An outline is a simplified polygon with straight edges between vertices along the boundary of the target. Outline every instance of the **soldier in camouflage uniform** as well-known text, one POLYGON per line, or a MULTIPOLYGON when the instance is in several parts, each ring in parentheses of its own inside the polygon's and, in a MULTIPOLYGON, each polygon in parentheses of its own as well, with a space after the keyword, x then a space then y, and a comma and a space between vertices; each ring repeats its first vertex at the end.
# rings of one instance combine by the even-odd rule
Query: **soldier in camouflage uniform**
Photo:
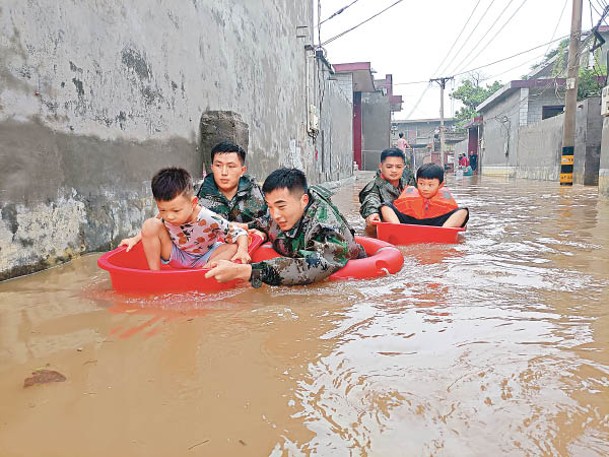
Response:
POLYGON ((264 232, 272 243, 273 247, 282 257, 276 258, 247 265, 242 265, 229 262, 219 262, 206 276, 222 281, 237 279, 249 280, 255 288, 263 282, 270 285, 301 285, 323 280, 346 265, 348 260, 365 257, 365 252, 361 246, 354 241, 353 231, 337 208, 331 203, 329 191, 318 186, 308 189, 306 178, 303 172, 294 168, 290 169, 283 168, 275 171, 268 176, 263 185, 263 191, 270 209, 267 224, 260 220, 256 228, 264 232))
POLYGON ((365 232, 370 236, 376 236, 376 228, 374 222, 381 222, 381 205, 392 202, 400 195, 404 188, 410 185, 416 185, 410 165, 406 160, 404 153, 399 148, 390 148, 382 151, 381 156, 381 161, 375 178, 366 185, 359 193, 360 209, 360 213, 366 222, 365 232))
POLYGON ((245 162, 246 152, 238 145, 226 141, 218 144, 212 148, 211 154, 212 168, 213 172, 206 176, 197 194, 200 204, 232 222, 236 222, 243 228, 247 229, 252 227, 256 219, 266 215, 267 208, 262 191, 253 178, 245 174, 246 170, 245 162))

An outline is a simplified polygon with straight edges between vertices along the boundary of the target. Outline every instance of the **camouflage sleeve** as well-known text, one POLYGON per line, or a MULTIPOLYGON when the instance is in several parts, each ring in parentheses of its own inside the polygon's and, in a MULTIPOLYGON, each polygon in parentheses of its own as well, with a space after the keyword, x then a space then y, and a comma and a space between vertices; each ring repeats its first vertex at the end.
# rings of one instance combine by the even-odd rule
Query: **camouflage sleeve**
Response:
POLYGON ((252 264, 253 270, 258 272, 259 278, 262 282, 271 285, 301 285, 308 284, 323 280, 346 265, 348 258, 349 247, 343 236, 333 230, 320 228, 317 236, 308 244, 307 249, 298 251, 299 257, 294 258, 288 257, 280 257, 252 264))
POLYGON ((248 223, 248 229, 256 229, 268 235, 268 231, 270 226, 271 221, 270 214, 266 209, 264 214, 254 219, 248 223))
POLYGON ((408 168, 405 172, 404 174, 408 177, 407 178, 406 186, 416 186, 416 181, 413 172, 411 168, 408 168))
POLYGON ((380 208, 382 203, 380 194, 379 190, 374 181, 372 181, 365 186, 360 192, 359 197, 360 205, 360 212, 361 216, 365 219, 372 214, 376 213, 380 213, 380 208))
POLYGON ((267 214, 267 206, 265 201, 264 196, 259 186, 255 184, 252 189, 249 196, 247 203, 248 209, 248 213, 252 220, 248 222, 248 228, 257 228, 256 224, 256 220, 259 220, 259 224, 265 224, 265 221, 263 220, 267 214))
POLYGON ((211 212, 213 220, 218 224, 219 231, 223 232, 224 236, 224 241, 229 244, 233 244, 236 243, 237 238, 241 236, 246 236, 248 235, 246 231, 240 227, 228 221, 219 215, 211 212))

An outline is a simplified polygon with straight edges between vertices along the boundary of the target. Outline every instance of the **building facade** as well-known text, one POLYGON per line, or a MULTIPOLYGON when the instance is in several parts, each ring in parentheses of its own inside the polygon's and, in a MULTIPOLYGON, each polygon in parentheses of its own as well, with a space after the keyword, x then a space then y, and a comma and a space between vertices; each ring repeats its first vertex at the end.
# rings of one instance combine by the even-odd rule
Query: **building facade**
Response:
POLYGON ((260 180, 280 165, 301 167, 313 183, 352 176, 351 100, 313 47, 313 3, 270 0, 239 4, 227 0, 181 2, 170 0, 154 5, 146 2, 112 3, 87 0, 73 4, 48 0, 29 2, 4 0, 0 9, 0 178, 0 280, 51 266, 81 253, 112 248, 122 237, 135 234, 144 219, 154 212, 149 186, 151 176, 160 168, 171 165, 182 166, 200 179, 212 143, 227 138, 245 145, 248 151, 247 165, 250 173, 260 180))

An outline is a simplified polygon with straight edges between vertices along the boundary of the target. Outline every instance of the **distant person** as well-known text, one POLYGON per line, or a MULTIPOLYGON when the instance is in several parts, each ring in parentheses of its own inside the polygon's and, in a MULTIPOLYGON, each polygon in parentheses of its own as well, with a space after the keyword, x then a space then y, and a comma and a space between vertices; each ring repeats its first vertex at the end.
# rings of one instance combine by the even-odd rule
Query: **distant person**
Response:
POLYGON ((397 148, 401 150, 402 152, 406 153, 406 149, 411 147, 410 146, 407 141, 404 137, 404 133, 400 132, 399 137, 397 141, 397 148))
POLYGON ((151 270, 160 270, 161 264, 168 264, 175 268, 195 268, 202 267, 211 261, 226 260, 247 262, 251 261, 248 251, 248 235, 246 231, 199 204, 194 192, 191 176, 187 171, 181 168, 166 168, 159 171, 152 179, 151 188, 158 210, 158 215, 145 221, 140 232, 136 236, 121 240, 120 245, 127 246, 127 252, 141 240, 148 265, 151 270))
POLYGON ((476 151, 470 151, 469 154, 469 160, 471 169, 475 172, 477 169, 478 155, 476 151))
POLYGON ((246 153, 244 149, 238 145, 227 141, 223 141, 215 145, 211 151, 211 164, 212 172, 206 176, 197 194, 200 204, 245 229, 253 224, 255 219, 263 217, 267 209, 261 189, 252 177, 246 174, 247 169, 245 165, 246 153))
POLYGON ((360 214, 365 220, 365 233, 370 236, 375 236, 376 232, 375 223, 382 222, 381 207, 385 202, 393 202, 407 186, 415 183, 412 171, 407 162, 403 150, 396 148, 389 148, 381 152, 379 168, 374 179, 367 184, 359 193, 360 209, 360 214))
POLYGON ((295 168, 280 168, 271 173, 266 179, 262 187, 269 210, 265 221, 259 221, 256 229, 262 232, 272 244, 274 250, 283 256, 251 264, 237 264, 222 260, 212 264, 213 268, 205 276, 214 277, 220 282, 236 279, 249 280, 254 287, 259 287, 263 283, 271 285, 301 285, 321 281, 345 266, 348 260, 366 257, 365 251, 354 239, 354 233, 344 217, 329 199, 329 190, 316 186, 309 189, 304 172, 295 168))
POLYGON ((467 224, 469 217, 469 210, 465 208, 459 208, 449 191, 444 186, 444 172, 441 166, 431 163, 421 165, 416 173, 416 188, 408 186, 393 203, 386 203, 381 209, 383 220, 394 223, 398 223, 450 227, 463 227, 467 224))

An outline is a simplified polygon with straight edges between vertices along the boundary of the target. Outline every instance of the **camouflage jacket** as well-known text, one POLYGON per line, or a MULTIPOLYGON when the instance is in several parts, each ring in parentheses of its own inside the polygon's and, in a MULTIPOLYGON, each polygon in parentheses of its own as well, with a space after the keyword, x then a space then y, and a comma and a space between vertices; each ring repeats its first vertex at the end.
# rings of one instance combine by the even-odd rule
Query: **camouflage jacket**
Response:
POLYGON ((265 215, 267 211, 267 208, 262 191, 253 178, 247 175, 240 178, 238 189, 236 195, 229 201, 219 190, 213 178, 213 174, 209 174, 205 178, 197 194, 201 205, 220 215, 224 218, 232 222, 246 223, 252 226, 254 220, 265 215))
POLYGON ((327 189, 315 186, 309 189, 310 201, 300 221, 290 230, 283 232, 276 223, 266 216, 266 224, 260 224, 257 228, 267 234, 274 248, 282 257, 272 259, 252 264, 252 276, 250 280, 255 287, 262 282, 272 285, 301 285, 323 280, 346 265, 348 260, 367 256, 362 247, 354 241, 354 231, 329 198, 331 194, 327 189))
POLYGON ((381 205, 387 202, 393 202, 400 195, 404 188, 410 185, 415 185, 414 177, 410 168, 405 167, 398 187, 396 187, 382 177, 380 171, 377 171, 376 177, 365 186, 359 193, 360 209, 360 214, 364 219, 375 213, 380 213, 381 205))

